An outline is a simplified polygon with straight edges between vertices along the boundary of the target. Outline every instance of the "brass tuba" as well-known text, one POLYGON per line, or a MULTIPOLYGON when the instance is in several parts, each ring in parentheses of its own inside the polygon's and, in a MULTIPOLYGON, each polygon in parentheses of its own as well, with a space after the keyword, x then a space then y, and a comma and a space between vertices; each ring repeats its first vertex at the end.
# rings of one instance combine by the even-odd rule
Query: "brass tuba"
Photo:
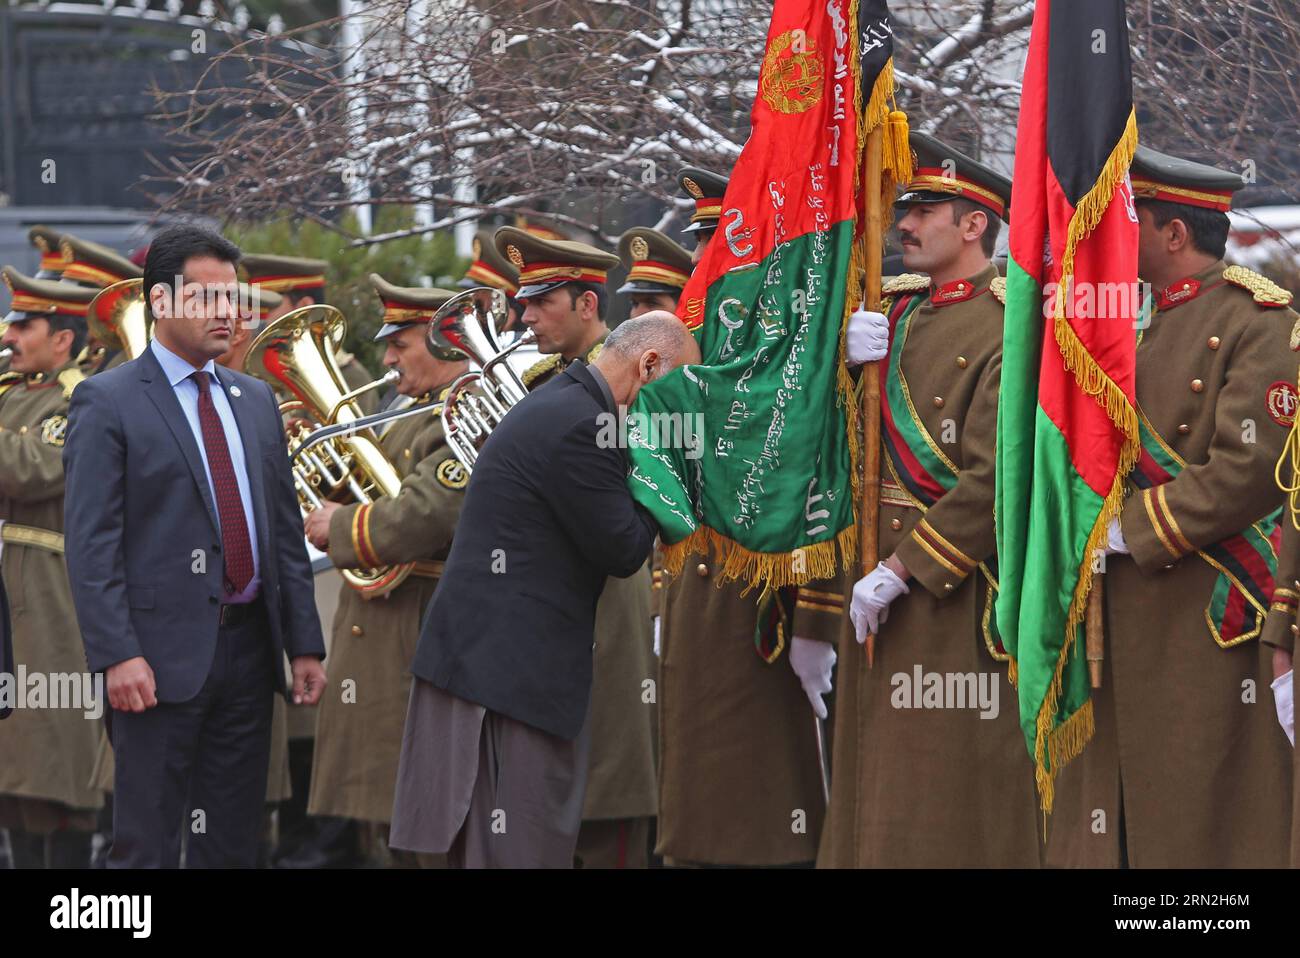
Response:
POLYGON ((436 311, 427 334, 431 351, 456 350, 472 359, 481 368, 458 377, 451 385, 444 399, 441 413, 446 443, 466 471, 471 471, 481 445, 513 405, 527 395, 527 388, 508 362, 508 357, 519 347, 534 341, 535 335, 530 330, 514 343, 503 347, 496 331, 502 327, 506 309, 504 293, 487 287, 476 287, 454 296, 436 311), (486 292, 488 305, 481 301, 486 292))
MULTIPOLYGON (((312 433, 327 427, 345 425, 363 417, 355 397, 399 378, 395 371, 365 386, 349 391, 335 359, 346 334, 346 319, 337 308, 319 303, 294 309, 274 321, 254 338, 243 369, 294 398, 280 404, 281 412, 299 414, 287 427, 294 485, 304 516, 326 501, 369 503, 379 498, 397 496, 401 484, 398 473, 369 428, 311 443, 312 433)), ((343 579, 366 598, 382 595, 397 587, 412 572, 413 562, 370 569, 343 569, 343 579)))
POLYGON ((124 351, 129 360, 139 356, 147 346, 152 336, 153 319, 144 298, 142 277, 115 282, 97 293, 88 306, 87 319, 89 334, 107 349, 124 351))

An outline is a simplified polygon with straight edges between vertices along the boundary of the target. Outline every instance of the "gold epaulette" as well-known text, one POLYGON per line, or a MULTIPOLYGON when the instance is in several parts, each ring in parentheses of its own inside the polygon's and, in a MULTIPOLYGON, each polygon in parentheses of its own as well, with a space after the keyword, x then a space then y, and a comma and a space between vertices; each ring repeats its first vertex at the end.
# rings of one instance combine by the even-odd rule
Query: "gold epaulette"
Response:
POLYGON ((603 348, 603 341, 602 341, 595 344, 588 353, 586 357, 586 362, 589 364, 594 363, 597 358, 600 354, 603 348))
POLYGON ((1297 319, 1292 331, 1290 339, 1290 349, 1293 351, 1300 351, 1300 319, 1297 319))
POLYGON ((1225 268, 1221 277, 1227 282, 1249 291, 1258 305, 1275 308, 1288 306, 1293 298, 1293 294, 1262 275, 1239 265, 1233 265, 1225 268))
POLYGON ((0 374, 0 397, 11 388, 24 380, 24 374, 11 371, 0 374))
POLYGON ((882 286, 882 294, 887 295, 908 292, 915 292, 929 289, 931 284, 929 277, 921 274, 911 273, 905 273, 897 276, 886 278, 882 286))
POLYGON ((991 281, 989 289, 992 296, 1000 303, 1005 305, 1006 301, 1006 289, 1007 283, 1005 277, 998 276, 991 281))
POLYGON ((70 367, 63 370, 58 374, 57 379, 62 386, 65 400, 70 400, 74 390, 81 382, 87 378, 81 370, 77 368, 70 367))
POLYGON ((531 389, 534 382, 543 375, 549 372, 558 365, 559 354, 553 354, 543 358, 524 371, 521 378, 526 388, 531 389))

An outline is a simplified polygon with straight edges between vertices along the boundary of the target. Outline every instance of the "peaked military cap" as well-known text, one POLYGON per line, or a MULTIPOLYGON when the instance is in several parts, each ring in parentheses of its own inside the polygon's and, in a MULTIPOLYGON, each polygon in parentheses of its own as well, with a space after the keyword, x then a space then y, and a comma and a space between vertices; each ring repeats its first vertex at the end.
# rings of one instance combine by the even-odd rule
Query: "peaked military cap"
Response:
POLYGON ((530 222, 524 215, 518 215, 513 226, 542 239, 551 240, 570 240, 570 236, 558 228, 530 222))
POLYGON ((1136 150, 1130 173, 1131 182, 1135 198, 1159 200, 1192 205, 1227 212, 1231 207, 1233 194, 1245 185, 1241 175, 1204 164, 1167 155, 1140 144, 1136 150))
POLYGON ((694 200, 696 207, 687 226, 681 232, 691 232, 715 229, 721 217, 723 200, 728 183, 728 178, 700 168, 686 167, 679 172, 677 177, 680 189, 694 200))
POLYGON ((457 293, 446 289, 417 287, 412 288, 395 286, 376 273, 371 273, 369 278, 384 308, 383 324, 374 338, 379 341, 413 324, 426 324, 432 320, 437 310, 457 293))
POLYGON ((56 315, 85 319, 90 302, 98 292, 96 288, 26 276, 10 266, 4 266, 0 271, 0 275, 12 293, 11 312, 3 318, 5 322, 23 321, 33 317, 56 315))
POLYGON ((629 270, 627 281, 616 291, 620 293, 657 293, 680 294, 690 277, 692 269, 691 256, 689 252, 660 231, 645 227, 635 227, 628 230, 619 238, 618 251, 622 263, 629 270))
POLYGON ((64 264, 63 255, 60 249, 60 239, 63 234, 56 230, 44 225, 35 225, 28 230, 28 241, 40 254, 40 264, 34 278, 48 280, 57 280, 62 275, 64 264))
POLYGON ((516 267, 498 250, 493 241, 493 231, 489 229, 480 229, 473 240, 473 261, 458 284, 459 288, 470 288, 478 286, 487 286, 501 291, 513 297, 519 288, 519 273, 516 267))
POLYGON ((620 264, 618 257, 587 244, 569 240, 548 240, 516 227, 499 228, 493 237, 496 247, 519 271, 520 288, 515 295, 518 300, 538 296, 569 282, 585 283, 598 285, 606 282, 608 270, 620 264))
POLYGON ((908 138, 915 160, 914 177, 895 202, 895 209, 903 209, 913 204, 947 202, 959 197, 977 203, 996 214, 1000 218, 1005 219, 1011 196, 1011 181, 1002 174, 927 134, 913 131, 908 138))
POLYGON ((269 316, 283 305, 284 297, 278 292, 256 284, 240 282, 238 286, 241 305, 246 303, 252 305, 256 312, 256 318, 261 321, 265 321, 269 316))
POLYGON ((62 280, 101 289, 126 279, 143 277, 143 269, 109 247, 68 234, 63 234, 59 242, 63 263, 62 280))
POLYGON ((247 282, 260 288, 282 294, 287 293, 295 297, 314 293, 318 299, 324 299, 326 260, 257 253, 244 253, 240 261, 240 273, 247 282))

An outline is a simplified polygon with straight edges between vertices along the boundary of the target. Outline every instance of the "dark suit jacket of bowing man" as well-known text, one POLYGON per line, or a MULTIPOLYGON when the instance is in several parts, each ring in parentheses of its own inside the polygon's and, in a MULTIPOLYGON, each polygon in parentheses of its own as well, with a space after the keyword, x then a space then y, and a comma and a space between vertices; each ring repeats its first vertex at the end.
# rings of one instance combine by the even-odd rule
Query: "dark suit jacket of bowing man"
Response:
MULTIPOLYGON (((141 654, 153 670, 159 702, 184 702, 197 695, 209 673, 217 643, 223 588, 223 563, 217 510, 195 436, 157 356, 148 348, 136 359, 81 383, 72 396, 64 455, 66 476, 65 529, 68 569, 90 670, 98 671, 141 654)), ((313 582, 277 403, 267 383, 217 365, 215 371, 239 429, 252 503, 256 563, 272 641, 275 687, 284 694, 283 656, 324 655, 313 582)))
POLYGON ((575 740, 582 728, 590 698, 595 609, 606 576, 628 577, 640 569, 651 552, 657 527, 627 489, 627 457, 621 448, 599 446, 600 413, 617 414, 610 392, 582 362, 575 362, 562 374, 521 401, 492 433, 475 463, 450 555, 424 622, 412 670, 415 675, 456 696, 561 738, 575 740))

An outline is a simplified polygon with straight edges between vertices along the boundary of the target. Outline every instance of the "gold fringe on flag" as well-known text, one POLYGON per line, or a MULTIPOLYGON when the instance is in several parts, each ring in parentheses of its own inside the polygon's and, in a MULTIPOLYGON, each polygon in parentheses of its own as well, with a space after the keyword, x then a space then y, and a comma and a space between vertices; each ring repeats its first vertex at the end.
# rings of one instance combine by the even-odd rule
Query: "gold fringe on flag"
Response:
POLYGON ((1078 755, 1093 735, 1094 725, 1091 699, 1057 728, 1052 728, 1062 691, 1064 669, 1074 649, 1080 627, 1084 619, 1092 583, 1092 557, 1096 550, 1105 548, 1109 523, 1122 509, 1125 478, 1141 454, 1137 413, 1129 399, 1089 352, 1065 316, 1077 247, 1098 225, 1113 199, 1115 187, 1129 170, 1138 141, 1135 113, 1131 110, 1124 130, 1093 186, 1077 205, 1067 231, 1054 319, 1054 334, 1066 369, 1072 372, 1080 389, 1098 402, 1125 437, 1115 478, 1087 540, 1081 566, 1068 612, 1065 637, 1047 693, 1037 716, 1035 751, 1036 780, 1044 813, 1050 813, 1054 796, 1054 781, 1059 769, 1078 755))
POLYGON ((812 580, 833 578, 840 567, 847 569, 852 565, 857 537, 857 526, 855 522, 839 532, 834 538, 799 548, 790 552, 766 553, 753 551, 707 526, 700 526, 688 537, 663 548, 663 568, 672 576, 680 575, 687 558, 694 554, 706 555, 711 552, 719 568, 718 578, 722 581, 738 580, 747 583, 742 595, 756 587, 775 588, 803 585, 812 580))

